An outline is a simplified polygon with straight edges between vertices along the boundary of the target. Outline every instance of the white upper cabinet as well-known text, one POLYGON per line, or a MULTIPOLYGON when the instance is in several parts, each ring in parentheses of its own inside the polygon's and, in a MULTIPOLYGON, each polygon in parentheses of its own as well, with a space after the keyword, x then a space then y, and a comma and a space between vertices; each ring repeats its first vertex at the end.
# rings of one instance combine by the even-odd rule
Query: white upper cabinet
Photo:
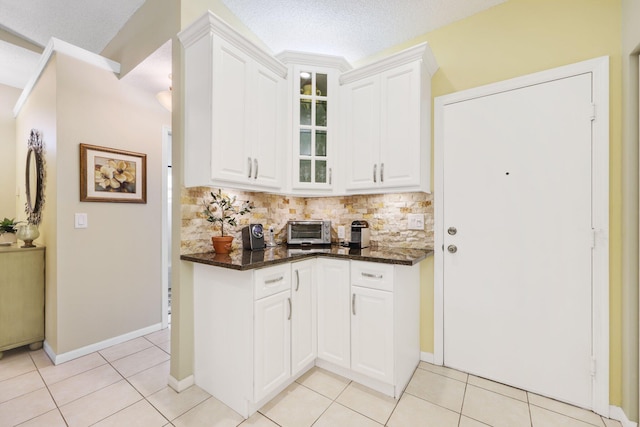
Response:
POLYGON ((285 176, 284 172, 285 105, 287 68, 274 58, 254 45, 213 14, 209 12, 178 35, 185 49, 185 187, 218 185, 253 190, 259 188, 274 190, 282 190, 285 176))
POLYGON ((377 62, 343 74, 340 79, 343 108, 344 159, 341 166, 344 170, 345 187, 346 193, 368 193, 390 191, 430 191, 431 88, 430 79, 438 68, 428 44, 424 43, 377 62))
POLYGON ((291 124, 290 145, 290 188, 292 193, 306 195, 322 195, 333 194, 339 191, 339 180, 336 167, 341 136, 339 130, 340 116, 339 77, 342 72, 352 69, 344 58, 331 56, 286 51, 276 55, 278 59, 289 66, 289 116, 291 124))
POLYGON ((405 191, 430 191, 431 111, 431 77, 438 68, 427 42, 354 70, 342 57, 286 51, 274 57, 254 44, 209 11, 178 35, 184 47, 184 186, 216 186, 308 196, 379 193, 405 191))

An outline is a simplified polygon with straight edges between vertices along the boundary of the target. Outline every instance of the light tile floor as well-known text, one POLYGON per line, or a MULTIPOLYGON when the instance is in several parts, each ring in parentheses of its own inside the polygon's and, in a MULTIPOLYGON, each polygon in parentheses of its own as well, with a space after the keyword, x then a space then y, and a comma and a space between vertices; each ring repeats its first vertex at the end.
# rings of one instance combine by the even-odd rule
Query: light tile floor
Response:
POLYGON ((520 390, 447 368, 421 363, 402 397, 396 400, 319 368, 312 369, 246 421, 236 413, 195 385, 178 394, 166 385, 169 372, 170 335, 167 329, 55 366, 41 350, 31 352, 25 348, 8 351, 0 362, 0 427, 17 426, 34 427, 83 426, 198 427, 202 426, 283 427, 417 427, 424 426, 447 427, 516 427, 520 426, 539 427, 621 427, 619 422, 605 419, 591 412, 520 390))

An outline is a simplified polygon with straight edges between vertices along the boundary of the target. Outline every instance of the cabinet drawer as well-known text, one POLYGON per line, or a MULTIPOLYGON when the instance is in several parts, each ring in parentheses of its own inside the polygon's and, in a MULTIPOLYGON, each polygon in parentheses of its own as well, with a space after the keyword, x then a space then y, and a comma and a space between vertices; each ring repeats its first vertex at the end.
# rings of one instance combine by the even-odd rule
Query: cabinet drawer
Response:
POLYGON ((290 263, 284 264, 257 270, 254 273, 254 296, 255 300, 286 290, 289 290, 291 286, 291 274, 290 263))
POLYGON ((359 286, 367 288, 389 291, 393 291, 394 265, 357 261, 351 261, 351 285, 359 286))

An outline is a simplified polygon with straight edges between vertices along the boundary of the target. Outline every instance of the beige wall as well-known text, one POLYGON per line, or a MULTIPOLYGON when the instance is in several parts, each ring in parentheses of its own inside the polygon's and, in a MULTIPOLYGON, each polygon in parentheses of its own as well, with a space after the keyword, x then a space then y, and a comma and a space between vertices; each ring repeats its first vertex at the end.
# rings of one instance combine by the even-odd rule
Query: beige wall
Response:
POLYGON ((166 42, 172 38, 179 30, 179 14, 180 0, 154 0, 147 1, 140 7, 102 51, 101 55, 120 63, 121 67, 120 77, 122 78, 166 42))
MULTIPOLYGON (((45 201, 41 224, 39 228, 40 236, 34 243, 48 245, 55 237, 56 225, 57 187, 55 158, 57 147, 56 120, 56 58, 54 57, 42 73, 31 94, 26 101, 16 119, 16 157, 18 165, 25 165, 27 146, 26 142, 32 128, 41 131, 44 144, 44 155, 46 168, 45 187, 45 201)), ((58 324, 57 320, 58 306, 57 258, 58 254, 53 244, 46 250, 45 289, 45 339, 53 348, 57 348, 58 338, 58 324)), ((21 190, 16 209, 21 211, 25 201, 25 184, 24 173, 18 170, 16 176, 17 185, 21 190)))
POLYGON ((638 341, 638 233, 638 140, 639 114, 638 55, 640 51, 640 0, 622 0, 622 73, 623 99, 622 132, 623 156, 623 249, 622 328, 620 332, 622 339, 622 370, 625 374, 622 379, 622 407, 631 418, 637 421, 639 408, 638 341))
POLYGON ((47 68, 18 117, 18 127, 20 134, 32 127, 43 129, 47 164, 46 197, 41 242, 47 246, 47 341, 57 355, 161 323, 161 309, 161 172, 162 126, 170 123, 169 115, 155 100, 152 94, 145 94, 123 83, 112 73, 58 53, 47 68), (123 149, 147 154, 147 204, 79 202, 79 147, 80 143, 123 149), (74 229, 75 212, 87 213, 89 228, 74 229))
MULTIPOLYGON (((10 86, 0 85, 0 190, 0 220, 6 217, 19 219, 24 218, 24 214, 21 212, 22 217, 16 213, 16 141, 15 122, 12 110, 22 90, 10 86)), ((21 143, 26 144, 26 137, 21 143)))

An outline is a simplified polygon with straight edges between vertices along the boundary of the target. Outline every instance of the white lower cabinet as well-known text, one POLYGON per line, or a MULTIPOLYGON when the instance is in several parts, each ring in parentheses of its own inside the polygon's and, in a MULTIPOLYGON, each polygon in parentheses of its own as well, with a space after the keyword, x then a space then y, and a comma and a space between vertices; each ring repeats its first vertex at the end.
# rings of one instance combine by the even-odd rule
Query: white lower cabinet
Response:
POLYGON ((390 396, 399 397, 409 381, 420 359, 419 326, 419 265, 410 266, 394 265, 371 262, 325 259, 318 259, 318 354, 317 365, 349 378, 390 396))
POLYGON ((315 364, 388 395, 400 397, 419 361, 419 267, 346 260, 319 257, 312 259, 246 271, 240 271, 197 263, 193 263, 194 303, 194 375, 196 384, 246 418, 257 410, 315 364))
POLYGON ((317 353, 316 314, 316 278, 315 271, 316 260, 306 260, 291 264, 292 283, 291 288, 292 311, 291 318, 291 375, 296 376, 302 373, 309 365, 314 363, 317 353))
POLYGON ((316 264, 318 271, 317 300, 317 328, 318 358, 339 367, 350 369, 350 320, 349 315, 350 305, 349 274, 349 261, 325 258, 318 258, 316 264))
POLYGON ((254 311, 254 400, 259 401, 275 390, 290 377, 291 369, 291 316, 292 312, 290 291, 288 290, 261 299, 255 302, 254 311))
POLYGON ((352 286, 351 341, 352 358, 351 369, 357 372, 387 383, 393 383, 393 360, 394 354, 393 331, 393 293, 357 286, 352 286))

